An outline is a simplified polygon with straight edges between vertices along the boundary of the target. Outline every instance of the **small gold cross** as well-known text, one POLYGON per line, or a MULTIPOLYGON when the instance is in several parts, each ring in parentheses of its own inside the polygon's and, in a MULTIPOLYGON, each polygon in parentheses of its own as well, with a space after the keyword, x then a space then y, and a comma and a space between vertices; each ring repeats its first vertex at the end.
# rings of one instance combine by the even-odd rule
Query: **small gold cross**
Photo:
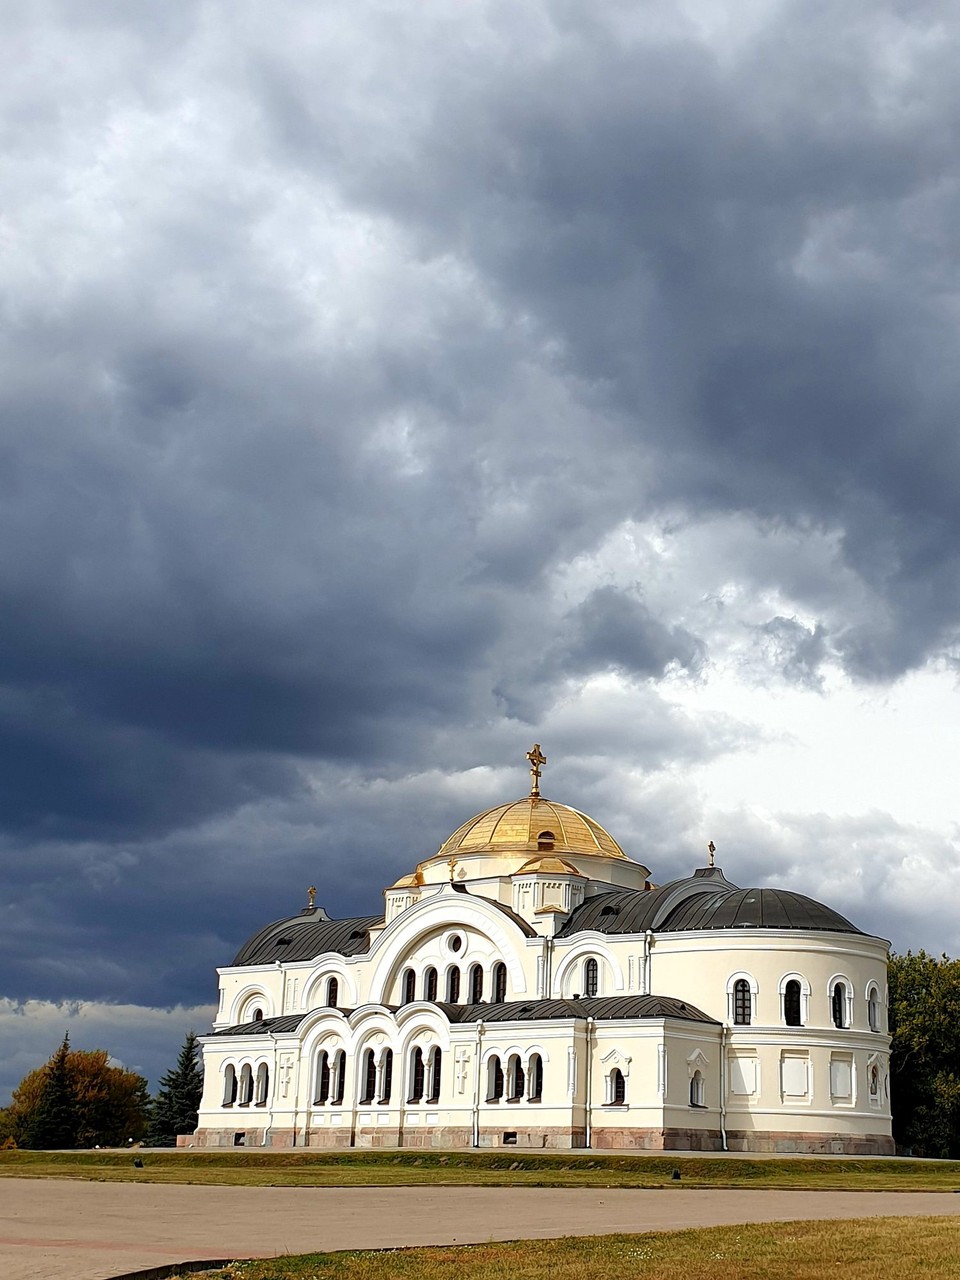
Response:
POLYGON ((547 758, 542 754, 540 743, 535 743, 531 751, 526 753, 526 757, 530 763, 531 783, 531 789, 530 796, 536 798, 540 796, 539 784, 541 775, 541 767, 547 762, 547 758))
POLYGON ((453 855, 447 860, 447 864, 450 870, 450 881, 453 882, 455 869, 458 864, 458 859, 453 855))
POLYGON ((315 904, 315 898, 318 890, 316 886, 311 885, 308 889, 308 907, 312 909, 315 904))

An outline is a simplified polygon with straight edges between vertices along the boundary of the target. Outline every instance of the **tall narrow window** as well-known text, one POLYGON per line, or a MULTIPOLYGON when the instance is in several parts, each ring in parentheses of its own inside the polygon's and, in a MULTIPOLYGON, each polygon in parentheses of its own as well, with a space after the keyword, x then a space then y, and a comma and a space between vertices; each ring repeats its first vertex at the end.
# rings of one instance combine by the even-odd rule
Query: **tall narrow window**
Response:
POLYGON ((541 1102, 543 1086, 543 1063, 541 1055, 533 1054, 530 1059, 528 1075, 528 1102, 541 1102))
POLYGON ((479 964, 475 964, 471 967, 470 974, 470 1003, 481 1003, 483 999, 483 967, 479 964))
POLYGON ((504 1074, 499 1056, 493 1055, 488 1061, 488 1076, 487 1101, 492 1102, 498 1101, 503 1097, 504 1089, 504 1074))
POLYGON ((374 1051, 369 1048, 365 1053, 363 1059, 363 1092, 359 1101, 363 1105, 368 1105, 374 1101, 376 1089, 376 1065, 374 1051))
POLYGON ((402 1004, 409 1004, 415 1000, 415 991, 416 977, 413 968, 409 968, 404 971, 402 982, 402 1004))
POLYGON ((455 966, 448 971, 447 978, 447 989, 446 998, 448 1003, 458 1003, 460 994, 460 982, 461 978, 460 969, 455 966))
POLYGON ((590 958, 585 962, 583 975, 584 995, 588 997, 594 997, 598 994, 599 980, 599 967, 596 959, 590 958))
POLYGON ((502 962, 498 962, 494 967, 493 976, 493 1000, 498 1003, 506 1001, 507 985, 507 974, 506 965, 502 962))
POLYGON ((701 1107, 705 1106, 704 1080, 700 1070, 695 1070, 690 1080, 689 1093, 690 1106, 701 1107))
POLYGON ((324 1104, 328 1100, 330 1088, 330 1069, 327 1051, 321 1051, 318 1062, 316 1091, 314 1100, 316 1104, 324 1104))
POLYGON ((224 1079, 223 1106, 231 1106, 236 1102, 238 1094, 238 1087, 235 1067, 231 1064, 225 1068, 224 1079))
POLYGON ((240 1077, 239 1096, 239 1104, 242 1106, 247 1106, 253 1101, 253 1079, 251 1066, 248 1064, 243 1066, 240 1077))
POLYGON ((512 1055, 508 1064, 508 1101, 519 1101, 523 1096, 525 1081, 525 1075, 519 1055, 512 1055))
POLYGON ((846 989, 844 983, 839 981, 834 984, 832 994, 831 1005, 832 1019, 835 1026, 841 1029, 846 1028, 846 989))
POLYGON ((801 986, 799 980, 791 979, 786 984, 783 997, 784 1021, 787 1026, 798 1027, 802 1025, 801 1014, 801 986))
POLYGON ((411 1056, 410 1079, 410 1087, 408 1093, 408 1103, 418 1103, 422 1100, 424 1091, 425 1072, 423 1054, 420 1047, 416 1047, 411 1056))
POLYGON ((393 1050, 388 1048, 383 1055, 381 1066, 381 1076, 380 1095, 378 1100, 381 1105, 389 1103, 391 1097, 392 1085, 393 1057, 393 1050))
POLYGON ((740 978, 734 984, 734 1024, 739 1025, 750 1025, 752 1016, 752 1003, 750 986, 747 980, 740 978))
POLYGON ((345 1091, 346 1073, 346 1054, 344 1050, 340 1050, 336 1055, 335 1062, 335 1073, 334 1095, 332 1100, 335 1105, 339 1105, 343 1103, 345 1091))
POLYGON ((436 1001, 437 997, 437 991, 438 977, 436 968, 430 967, 425 971, 424 978, 424 999, 428 1001, 436 1001))
POLYGON ((611 1073, 610 1097, 612 1105, 624 1105, 626 1100, 626 1091, 625 1078, 622 1071, 618 1068, 614 1068, 611 1073))
POLYGON ((870 1031, 877 1032, 880 1030, 880 1016, 879 995, 877 987, 871 986, 868 993, 868 1023, 870 1031))
POLYGON ((327 994, 326 1003, 327 1007, 333 1008, 337 1006, 339 985, 337 977, 331 977, 327 984, 327 994))
POLYGON ((869 1093, 872 1098, 877 1098, 879 1095, 879 1070, 876 1064, 870 1066, 869 1075, 869 1093))
POLYGON ((433 1051, 431 1059, 430 1082, 429 1095, 426 1101, 431 1104, 439 1103, 441 1084, 442 1062, 442 1050, 437 1046, 433 1051))
POLYGON ((256 1106, 266 1106, 269 1094, 269 1069, 266 1063, 261 1063, 258 1068, 256 1082, 256 1106))

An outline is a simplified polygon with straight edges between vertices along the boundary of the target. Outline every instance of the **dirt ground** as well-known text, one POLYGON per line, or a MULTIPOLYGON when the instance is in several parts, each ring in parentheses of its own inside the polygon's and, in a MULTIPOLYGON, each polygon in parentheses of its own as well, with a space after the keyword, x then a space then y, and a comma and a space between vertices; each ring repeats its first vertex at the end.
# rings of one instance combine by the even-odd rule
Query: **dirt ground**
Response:
POLYGON ((496 1188, 265 1188, 113 1183, 13 1178, 0 1181, 0 1275, 5 1280, 104 1280, 166 1263, 354 1248, 596 1234, 809 1218, 827 1219, 895 1215, 960 1214, 960 1195, 943 1193, 729 1191, 665 1188, 661 1190, 496 1188))

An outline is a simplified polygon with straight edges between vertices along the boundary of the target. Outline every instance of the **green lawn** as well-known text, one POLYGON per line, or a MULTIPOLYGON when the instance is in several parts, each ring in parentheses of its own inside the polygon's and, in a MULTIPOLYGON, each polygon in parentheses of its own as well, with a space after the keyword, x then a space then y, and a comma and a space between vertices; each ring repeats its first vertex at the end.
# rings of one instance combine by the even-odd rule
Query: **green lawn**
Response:
POLYGON ((201 1273, 217 1280, 557 1280, 634 1280, 837 1280, 886 1280, 960 1278, 960 1222, 955 1218, 879 1218, 828 1223, 810 1222, 737 1226, 673 1232, 381 1251, 360 1251, 238 1262, 221 1271, 201 1273))
POLYGON ((675 1157, 667 1155, 603 1155, 592 1153, 357 1151, 326 1152, 314 1150, 257 1151, 232 1149, 224 1151, 50 1152, 0 1151, 0 1176, 60 1177, 231 1185, 306 1186, 459 1185, 653 1187, 760 1187, 827 1190, 927 1190, 960 1191, 960 1162, 932 1162, 916 1160, 781 1158, 774 1159, 675 1157), (144 1161, 143 1169, 133 1168, 135 1155, 144 1161), (673 1170, 680 1171, 680 1182, 672 1180, 673 1170))

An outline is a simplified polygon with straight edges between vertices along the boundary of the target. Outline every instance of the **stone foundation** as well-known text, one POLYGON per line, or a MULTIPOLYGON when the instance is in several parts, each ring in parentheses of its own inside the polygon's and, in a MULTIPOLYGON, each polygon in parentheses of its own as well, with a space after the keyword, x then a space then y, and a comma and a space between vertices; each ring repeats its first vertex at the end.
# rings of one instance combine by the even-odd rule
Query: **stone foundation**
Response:
POLYGON ((815 1133, 771 1131, 745 1131, 727 1130, 727 1144, 730 1151, 775 1153, 782 1154, 881 1156, 895 1155, 895 1143, 891 1136, 882 1134, 860 1135, 833 1133, 815 1133))
POLYGON ((597 1150, 630 1150, 658 1152, 676 1150, 713 1152, 722 1150, 722 1138, 719 1130, 684 1129, 674 1128, 663 1129, 619 1128, 605 1127, 596 1129, 592 1132, 591 1147, 597 1150))
MULTIPOLYGON (((356 1130, 345 1126, 315 1128, 306 1132, 289 1129, 200 1129, 193 1135, 180 1136, 177 1146, 198 1148, 277 1149, 296 1147, 325 1148, 453 1150, 472 1148, 472 1129, 461 1126, 420 1126, 401 1129, 396 1126, 361 1127, 356 1130)), ((727 1145, 728 1151, 786 1154, 880 1156, 895 1155, 895 1143, 888 1134, 856 1135, 850 1134, 728 1130, 727 1145)), ((673 1150, 715 1152, 724 1148, 720 1130, 669 1128, 657 1129, 604 1127, 593 1130, 590 1149, 607 1151, 666 1152, 673 1150)), ((583 1149, 586 1145, 585 1129, 573 1127, 518 1127, 514 1129, 486 1126, 479 1131, 480 1149, 557 1150, 583 1149)))

